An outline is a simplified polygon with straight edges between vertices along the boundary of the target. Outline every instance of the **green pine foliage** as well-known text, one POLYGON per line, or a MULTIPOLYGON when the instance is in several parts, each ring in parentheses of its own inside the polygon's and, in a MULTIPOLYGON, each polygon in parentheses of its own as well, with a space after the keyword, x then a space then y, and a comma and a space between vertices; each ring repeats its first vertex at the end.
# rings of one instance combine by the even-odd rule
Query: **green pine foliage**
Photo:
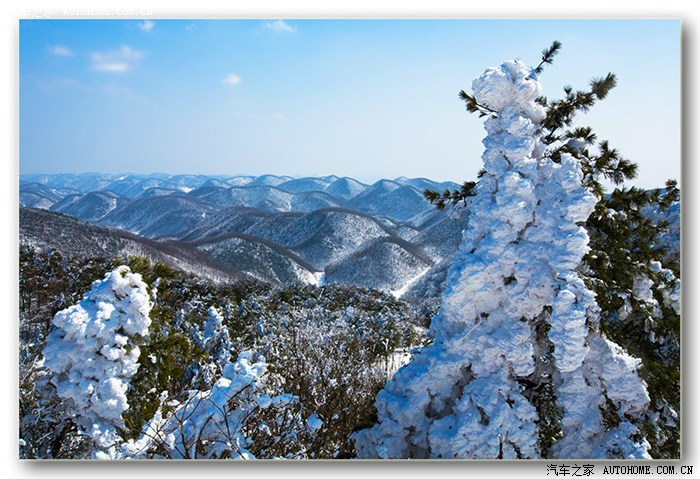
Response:
POLYGON ((584 259, 589 270, 588 283, 595 292, 602 311, 601 328, 612 340, 626 348, 631 354, 642 359, 644 368, 639 372, 648 385, 651 404, 645 429, 655 457, 667 459, 680 457, 680 314, 669 300, 668 294, 678 288, 680 279, 680 259, 669 254, 660 239, 668 230, 668 221, 653 222, 643 211, 651 205, 663 213, 679 200, 680 193, 675 182, 669 181, 665 189, 645 191, 638 188, 618 189, 600 201, 586 224, 591 236, 591 250, 584 259), (649 278, 651 297, 638 297, 632 294, 639 279, 649 278))
POLYGON ((466 206, 467 198, 475 195, 476 182, 466 181, 461 186, 459 190, 452 190, 446 189, 441 193, 426 189, 423 196, 440 210, 444 210, 448 206, 457 206, 459 205, 466 206))

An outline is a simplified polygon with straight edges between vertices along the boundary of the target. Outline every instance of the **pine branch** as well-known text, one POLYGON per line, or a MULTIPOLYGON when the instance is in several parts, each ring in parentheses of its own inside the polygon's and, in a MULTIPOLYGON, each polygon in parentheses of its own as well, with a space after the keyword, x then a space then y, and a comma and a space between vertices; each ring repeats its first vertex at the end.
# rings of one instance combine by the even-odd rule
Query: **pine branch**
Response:
POLYGON ((595 79, 591 80, 591 92, 600 100, 604 99, 610 91, 617 86, 617 80, 615 74, 611 73, 608 73, 605 78, 595 79))
POLYGON ((461 202, 463 202, 465 206, 467 198, 476 194, 475 190, 476 182, 467 181, 463 183, 459 190, 451 190, 447 189, 441 193, 427 189, 423 192, 425 198, 439 210, 444 210, 448 205, 455 206, 461 202))
POLYGON ((541 61, 532 71, 529 78, 534 78, 542 73, 545 64, 552 64, 554 57, 558 54, 560 49, 562 45, 559 41, 555 40, 549 48, 543 50, 542 53, 541 61))
POLYGON ((662 209, 668 209, 671 205, 673 203, 680 201, 680 191, 677 185, 677 181, 672 179, 668 179, 666 183, 664 190, 663 195, 660 194, 659 204, 662 209))
POLYGON ((637 175, 638 165, 626 159, 621 157, 617 149, 610 148, 607 140, 604 140, 599 143, 600 152, 599 156, 591 158, 598 172, 611 181, 616 184, 621 184, 626 180, 635 178, 637 175))
POLYGON ((563 89, 565 94, 565 98, 553 101, 545 105, 546 111, 545 117, 541 124, 546 133, 542 141, 549 145, 560 139, 556 132, 562 128, 567 127, 571 125, 576 114, 580 111, 587 112, 597 101, 606 98, 611 89, 617 85, 617 81, 616 77, 613 73, 609 73, 603 78, 594 78, 590 83, 591 91, 574 91, 570 85, 566 85, 563 89))
POLYGON ((591 127, 578 127, 573 130, 567 131, 564 135, 565 138, 572 139, 579 139, 583 140, 586 144, 590 145, 594 143, 597 137, 597 135, 593 132, 591 127))
POLYGON ((466 109, 471 113, 479 113, 479 117, 483 117, 489 115, 496 116, 497 112, 490 108, 477 102, 474 96, 470 95, 463 90, 459 91, 459 96, 466 104, 466 109))

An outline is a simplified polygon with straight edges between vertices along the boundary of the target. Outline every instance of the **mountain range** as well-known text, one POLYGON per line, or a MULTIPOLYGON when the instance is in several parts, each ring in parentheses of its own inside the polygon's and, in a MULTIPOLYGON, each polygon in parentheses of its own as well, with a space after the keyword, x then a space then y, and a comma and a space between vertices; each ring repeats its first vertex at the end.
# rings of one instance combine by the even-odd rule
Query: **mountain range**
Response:
MULTIPOLYGON (((20 242, 39 248, 48 248, 70 256, 142 255, 218 281, 252 279, 275 284, 285 284, 297 281, 314 284, 335 283, 380 289, 403 297, 437 298, 444 288, 446 275, 459 246, 469 216, 464 209, 461 217, 452 217, 447 211, 440 211, 423 198, 424 189, 440 191, 458 189, 457 183, 403 177, 366 184, 352 178, 332 176, 298 178, 270 175, 256 176, 152 175, 86 174, 20 175, 20 242)), ((670 233, 664 238, 669 254, 676 254, 680 243, 680 210, 676 208, 663 215, 649 207, 645 214, 656 222, 663 220, 671 225, 670 233)))
POLYGON ((383 289, 397 294, 421 295, 429 291, 438 293, 448 264, 460 241, 466 218, 454 221, 423 198, 423 189, 443 190, 459 188, 455 183, 401 177, 393 180, 382 179, 370 185, 351 178, 333 176, 298 178, 271 175, 229 177, 197 175, 111 175, 87 173, 78 175, 20 175, 20 238, 21 242, 74 255, 140 254, 218 280, 252 278, 276 284, 298 281, 317 284, 336 283, 383 289))

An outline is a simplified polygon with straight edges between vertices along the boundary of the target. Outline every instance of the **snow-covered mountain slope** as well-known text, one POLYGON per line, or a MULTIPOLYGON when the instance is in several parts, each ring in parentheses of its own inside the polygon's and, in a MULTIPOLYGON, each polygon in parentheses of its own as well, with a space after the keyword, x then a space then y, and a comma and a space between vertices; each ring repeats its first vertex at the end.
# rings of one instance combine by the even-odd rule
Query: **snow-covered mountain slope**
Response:
POLYGON ((424 222, 419 227, 420 231, 410 241, 424 251, 436 262, 426 272, 405 288, 404 296, 418 298, 438 298, 444 289, 446 278, 449 268, 453 262, 459 246, 462 240, 462 232, 467 227, 468 215, 465 211, 459 218, 452 218, 447 212, 435 211, 425 218, 424 222))
POLYGON ((343 206, 345 202, 320 191, 300 192, 289 192, 273 186, 259 185, 249 185, 241 187, 219 187, 207 184, 189 193, 189 195, 198 198, 211 205, 218 208, 233 206, 242 206, 269 211, 296 211, 305 212, 332 206, 343 206))
POLYGON ((238 233, 232 233, 222 236, 200 240, 191 244, 214 261, 223 268, 235 268, 263 281, 275 284, 286 284, 298 281, 305 283, 316 283, 320 272, 294 253, 272 242, 246 234, 238 233))
POLYGON ((124 231, 106 228, 89 223, 64 214, 38 209, 20 208, 19 228, 20 244, 32 246, 41 250, 48 249, 59 252, 64 256, 83 257, 110 257, 144 256, 154 261, 161 262, 181 270, 197 274, 216 281, 227 281, 254 278, 233 267, 222 267, 192 246, 183 243, 154 241, 124 231))
POLYGON ((47 186, 37 182, 27 183, 21 181, 20 186, 19 202, 20 206, 47 209, 67 196, 80 193, 76 190, 63 188, 55 188, 47 186))
POLYGON ((396 236, 394 232, 369 214, 340 208, 328 208, 306 213, 276 213, 247 208, 227 208, 212 216, 180 239, 186 241, 194 241, 234 233, 241 233, 255 236, 292 250, 315 268, 322 269, 329 263, 340 259, 353 253, 369 241, 379 238, 396 236))
POLYGON ((29 183, 36 182, 50 188, 65 189, 72 189, 84 193, 92 191, 100 191, 117 179, 122 175, 113 175, 97 173, 84 173, 82 174, 24 174, 20 176, 20 182, 25 182, 29 183))
POLYGON ((131 198, 137 197, 147 190, 153 188, 160 188, 177 190, 176 185, 167 180, 156 178, 148 178, 144 179, 136 176, 127 175, 116 180, 104 187, 102 191, 108 191, 123 196, 131 198))
POLYGON ((356 196, 368 188, 368 186, 354 179, 346 177, 328 176, 320 178, 303 178, 291 180, 277 185, 280 189, 290 192, 296 193, 317 191, 327 193, 335 198, 347 200, 356 196))
POLYGON ((233 206, 220 209, 200 221, 196 227, 184 232, 178 239, 189 242, 236 232, 245 233, 254 225, 259 222, 271 217, 275 217, 278 224, 286 221, 287 216, 296 216, 301 215, 296 213, 276 213, 253 208, 238 206, 233 206))
POLYGON ((159 196, 165 196, 182 192, 182 190, 178 189, 171 188, 157 187, 152 187, 146 189, 135 197, 136 199, 151 198, 159 196))
POLYGON ((92 222, 97 222, 112 211, 131 202, 129 199, 109 191, 103 191, 84 194, 72 195, 64 198, 51 206, 50 210, 66 214, 81 219, 92 222))
POLYGON ((326 186, 325 192, 335 197, 347 200, 356 196, 366 189, 368 186, 356 180, 347 177, 343 177, 335 180, 326 186))
POLYGON ((216 177, 209 177, 202 175, 180 175, 169 178, 153 177, 144 177, 137 175, 124 175, 103 188, 104 191, 111 191, 129 198, 134 198, 143 197, 145 192, 155 189, 162 191, 169 191, 175 193, 187 193, 196 188, 200 188, 206 185, 219 186, 224 187, 228 186, 223 180, 216 177))
POLYGON ((425 178, 414 178, 400 177, 393 180, 396 183, 403 185, 407 185, 416 188, 422 192, 426 189, 429 189, 442 192, 447 189, 452 190, 459 189, 459 184, 452 182, 438 182, 425 178))
POLYGON ((114 210, 98 222, 103 225, 126 230, 150 238, 174 238, 193 228, 201 221, 214 212, 215 208, 196 198, 181 194, 170 195, 136 200, 114 210))
POLYGON ((368 243, 361 249, 350 255, 328 266, 325 271, 325 281, 329 283, 336 283, 349 284, 388 291, 396 292, 402 289, 415 278, 427 271, 433 263, 431 259, 425 255, 413 245, 397 238, 379 238, 368 243))
POLYGON ((255 186, 261 185, 266 186, 276 186, 280 184, 293 179, 292 177, 288 176, 280 176, 269 174, 266 175, 258 176, 251 181, 248 185, 255 186))
POLYGON ((244 186, 252 182, 256 177, 254 176, 235 176, 226 179, 225 181, 228 186, 244 186))
MULTIPOLYGON (((20 205, 54 210, 153 239, 181 240, 183 249, 225 270, 240 266, 255 276, 271 282, 317 281, 318 271, 325 271, 327 281, 378 287, 412 297, 437 297, 444 288, 446 275, 467 224, 467 211, 457 220, 450 218, 448 212, 438 211, 421 196, 424 188, 440 191, 459 187, 454 183, 432 181, 424 178, 384 180, 368 185, 347 177, 293 178, 273 175, 221 177, 198 175, 110 175, 88 173, 80 175, 21 175, 20 180, 20 205), (128 199, 114 191, 136 196, 128 199)), ((650 208, 644 211, 656 221, 663 220, 671 224, 664 243, 671 255, 678 256, 680 245, 680 209, 678 205, 663 217, 650 208)), ((59 238, 71 243, 64 233, 59 238)), ((78 241, 90 252, 91 246, 78 241)), ((109 254, 109 248, 99 250, 109 254)))
POLYGON ((406 221, 413 217, 433 208, 424 198, 422 191, 414 187, 406 185, 401 185, 395 182, 387 180, 381 180, 349 200, 349 205, 353 208, 369 213, 386 216, 399 221, 406 221))
POLYGON ((302 229, 307 236, 304 240, 295 244, 289 244, 290 248, 310 263, 321 269, 325 268, 329 263, 337 261, 354 253, 368 242, 380 238, 390 237, 392 233, 380 223, 368 215, 364 215, 345 210, 335 209, 328 209, 312 213, 289 227, 285 231, 292 231, 302 229))
POLYGON ((328 180, 323 178, 302 178, 300 179, 295 179, 280 183, 277 187, 285 191, 293 193, 316 191, 324 191, 332 183, 328 180))
POLYGON ((427 188, 440 191, 457 186, 452 183, 431 181, 425 178, 398 178, 394 181, 381 179, 372 185, 366 185, 352 178, 334 176, 295 178, 274 175, 226 177, 222 176, 149 174, 108 174, 87 173, 79 175, 62 174, 46 175, 28 174, 20 176, 21 205, 48 208, 68 194, 85 194, 99 191, 110 192, 131 199, 142 199, 186 193, 199 198, 218 208, 230 206, 246 206, 271 211, 312 211, 316 209, 331 207, 346 207, 386 218, 391 221, 413 222, 432 207, 423 199, 423 191, 427 188))
POLYGON ((420 226, 420 232, 411 238, 411 242, 421 247, 434 258, 438 260, 452 257, 462 240, 462 232, 467 226, 469 216, 465 213, 459 218, 451 218, 448 213, 436 211, 435 217, 432 218, 427 222, 420 226))

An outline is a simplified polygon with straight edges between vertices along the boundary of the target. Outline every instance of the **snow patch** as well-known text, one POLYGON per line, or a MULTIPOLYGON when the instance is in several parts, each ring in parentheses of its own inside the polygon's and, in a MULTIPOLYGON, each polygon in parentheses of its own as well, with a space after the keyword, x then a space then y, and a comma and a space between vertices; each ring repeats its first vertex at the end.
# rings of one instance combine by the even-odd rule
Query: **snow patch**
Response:
POLYGON ((417 275, 410 279, 400 288, 396 290, 391 291, 391 293, 394 297, 398 299, 402 297, 412 286, 430 271, 431 267, 432 266, 428 266, 422 271, 417 275))

